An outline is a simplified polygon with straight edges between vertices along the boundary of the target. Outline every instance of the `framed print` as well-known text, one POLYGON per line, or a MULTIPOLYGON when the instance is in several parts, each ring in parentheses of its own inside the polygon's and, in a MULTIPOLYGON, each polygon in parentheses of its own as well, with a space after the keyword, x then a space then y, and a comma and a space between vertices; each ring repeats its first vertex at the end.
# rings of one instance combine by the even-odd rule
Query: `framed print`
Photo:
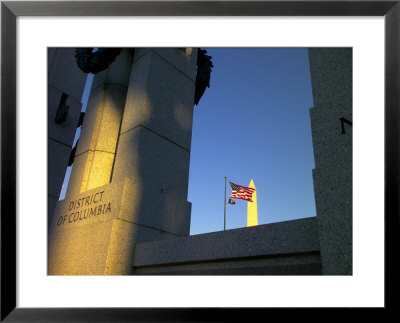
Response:
MULTIPOLYGON (((242 307, 239 301, 208 302, 194 307, 198 299, 215 299, 215 295, 234 294, 235 284, 259 286, 262 290, 269 286, 275 291, 275 298, 283 298, 290 285, 279 275, 266 283, 257 274, 246 281, 236 277, 235 280, 226 280, 217 276, 199 278, 193 286, 191 277, 170 276, 167 281, 156 274, 161 271, 152 272, 154 276, 127 282, 126 276, 106 276, 107 280, 97 280, 91 277, 58 277, 48 276, 46 284, 37 283, 28 291, 31 298, 45 291, 54 296, 55 302, 47 306, 38 301, 22 307, 27 297, 18 293, 29 289, 23 287, 30 280, 33 281, 43 257, 34 251, 21 253, 22 245, 35 244, 40 241, 45 244, 44 229, 37 230, 31 226, 43 213, 42 205, 34 192, 42 190, 45 182, 32 175, 32 180, 28 173, 21 172, 20 163, 31 159, 30 173, 34 175, 43 167, 36 161, 47 153, 33 143, 21 147, 22 139, 35 132, 47 136, 34 96, 46 97, 46 90, 39 83, 47 78, 34 71, 27 82, 20 72, 34 66, 43 66, 46 48, 69 47, 68 34, 57 28, 64 22, 69 28, 69 34, 78 35, 81 29, 85 39, 77 39, 72 47, 81 46, 80 58, 92 55, 89 49, 104 44, 105 47, 121 47, 118 39, 113 39, 117 30, 124 38, 136 38, 131 43, 138 47, 152 47, 152 35, 163 34, 164 41, 159 47, 176 47, 176 53, 170 54, 175 65, 181 54, 190 60, 191 53, 180 40, 168 45, 168 34, 179 34, 187 45, 192 34, 201 38, 200 43, 217 47, 218 41, 206 41, 214 33, 220 37, 244 39, 253 37, 247 43, 239 43, 238 46, 257 46, 248 24, 259 30, 266 27, 265 18, 293 17, 298 28, 287 27, 286 34, 307 33, 300 20, 307 16, 325 30, 319 37, 321 47, 352 47, 352 41, 344 38, 343 29, 350 25, 348 18, 360 19, 360 27, 365 17, 377 17, 371 24, 376 30, 359 28, 355 34, 363 38, 363 44, 375 41, 384 29, 384 48, 371 55, 371 65, 362 60, 360 47, 354 47, 353 52, 344 50, 344 55, 353 59, 354 73, 362 73, 368 79, 369 68, 371 72, 371 83, 377 85, 369 89, 368 94, 376 91, 376 96, 384 98, 384 115, 377 104, 376 118, 354 126, 373 135, 354 148, 365 151, 374 148, 384 141, 384 150, 372 151, 370 160, 379 155, 377 163, 365 162, 369 167, 385 168, 375 176, 376 170, 358 172, 355 178, 360 178, 359 174, 371 176, 371 189, 376 195, 368 195, 368 188, 355 196, 369 205, 370 214, 364 214, 365 223, 376 221, 376 232, 362 231, 365 240, 365 234, 377 235, 375 238, 380 241, 370 251, 372 268, 375 261, 378 264, 376 272, 382 274, 378 283, 370 285, 372 294, 384 295, 379 301, 351 303, 360 306, 393 308, 394 302, 390 296, 397 290, 398 278, 391 271, 394 268, 394 255, 398 253, 399 107, 400 1, 1 1, 1 320, 6 322, 29 321, 84 322, 84 321, 170 321, 170 320, 195 321, 210 320, 235 320, 236 307, 242 307), (43 16, 46 23, 33 28, 35 36, 24 43, 25 31, 30 24, 23 22, 43 16), (335 29, 325 29, 324 21, 343 19, 342 30, 335 35, 335 29), (133 298, 138 305, 131 307, 125 302, 108 305, 109 298, 133 298), (19 105, 29 106, 32 98, 32 109, 28 118, 18 109, 19 105), (51 44, 42 44, 39 35, 53 33, 51 44), (87 303, 79 296, 92 294, 103 295, 102 301, 87 298, 87 303), (384 65, 384 73, 374 75, 372 63, 384 65), (384 224, 379 209, 372 204, 376 197, 382 207, 384 203, 384 224), (18 276, 21 268, 32 273, 29 276, 18 276), (126 21, 134 16, 140 22, 130 25, 126 21), (175 18, 174 27, 170 29, 168 19, 175 18), (19 218, 19 212, 29 213, 29 217, 19 218), (18 193, 27 191, 33 198, 18 193), (336 37, 336 44, 326 39, 336 37), (103 25, 99 19, 110 19, 103 25), (384 248, 385 257, 378 253, 384 248), (54 30, 48 30, 49 22, 54 30), (384 131, 378 127, 384 123, 384 131), (64 300, 56 298, 63 294, 64 300), (179 303, 176 299, 188 301, 179 303), (38 52, 34 43, 38 43, 38 52)), ((81 216, 85 220, 90 212, 103 216, 113 212, 115 205, 104 190, 64 201, 66 210, 72 211, 57 218, 56 224, 63 230, 81 216)), ((243 311, 252 316, 265 308, 278 306, 271 301, 272 295, 257 294, 257 300, 244 302, 243 311), (269 300, 264 304, 260 298, 269 300)), ((285 24, 275 21, 266 30, 275 47, 315 47, 312 42, 283 45, 278 36, 285 24)), ((142 245, 134 250, 141 260, 133 264, 146 272, 146 266, 161 268, 158 263, 152 261, 151 245, 142 245)), ((341 282, 360 288, 365 281, 364 272, 356 265, 341 282)), ((64 122, 72 101, 68 101, 66 94, 61 94, 56 117, 56 123, 64 122)), ((175 140, 187 151, 186 133, 176 135, 176 131, 161 135, 171 142, 175 140)), ((353 128, 352 120, 344 114, 337 123, 343 134, 353 128)), ((175 111, 176 129, 186 127, 182 105, 175 111)), ((324 288, 338 289, 336 274, 327 275, 324 288)), ((166 244, 158 244, 159 257, 183 246, 179 245, 168 247, 166 244)), ((317 277, 304 278, 301 282, 291 282, 304 289, 317 277)), ((374 101, 365 103, 365 114, 374 115, 374 101)), ((111 236, 125 234, 123 229, 109 228, 111 236)), ((127 185, 131 199, 135 192, 135 182, 127 185)), ((252 241, 252 237, 237 235, 235 241, 252 241)), ((133 54, 126 50, 116 53, 119 59, 133 54)), ((127 126, 119 120, 114 122, 117 131, 127 126)), ((240 294, 251 293, 254 290, 247 286, 239 290, 240 294)), ((363 163, 358 157, 352 168, 361 169, 363 163)), ((157 193, 164 196, 168 190, 157 187, 157 193)), ((156 228, 159 232, 169 231, 168 222, 165 227, 156 228)), ((329 53, 314 57, 317 62, 322 57, 329 59, 329 53)), ((185 263, 193 254, 175 261, 185 263)), ((114 248, 115 257, 126 251, 114 248)), ((121 189, 115 185, 110 190, 113 194, 121 189)), ((295 240, 298 229, 286 241, 295 240)), ((355 231, 354 237, 358 242, 361 231, 355 231)), ((117 177, 118 171, 111 166, 111 172, 117 177)), ((185 85, 179 85, 180 91, 186 91, 185 85)), ((245 254, 240 254, 241 262, 246 260, 245 254)), ((207 64, 207 54, 200 51, 207 64)), ((183 67, 180 75, 191 69, 183 67)), ((361 78, 354 78, 355 88, 361 78)), ((82 242, 77 237, 72 238, 77 244, 82 242)), ((146 228, 151 228, 153 223, 145 223, 146 228)), ((177 236, 182 228, 180 225, 176 232, 177 236)), ((196 41, 189 46, 198 47, 196 41)), ((373 47, 363 47, 365 52, 373 47)), ((146 126, 153 133, 158 131, 146 126)), ((322 293, 322 287, 314 289, 322 293)), ((311 307, 309 303, 302 303, 306 307, 311 307)), ((164 67, 157 65, 158 72, 164 67)), ((164 58, 160 51, 157 57, 164 58)), ((329 307, 326 301, 322 307, 329 307)), ((169 95, 161 100, 169 100, 169 95)), ((73 257, 72 249, 68 257, 73 257)))

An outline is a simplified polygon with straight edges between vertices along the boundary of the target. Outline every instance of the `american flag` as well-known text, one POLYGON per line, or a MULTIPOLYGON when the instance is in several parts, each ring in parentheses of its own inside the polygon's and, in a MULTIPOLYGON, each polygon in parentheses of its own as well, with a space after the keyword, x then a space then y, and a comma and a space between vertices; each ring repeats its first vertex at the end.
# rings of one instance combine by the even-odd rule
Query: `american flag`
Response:
POLYGON ((230 186, 231 184, 232 192, 230 198, 238 199, 242 199, 250 202, 254 202, 252 200, 252 193, 256 190, 253 188, 246 187, 239 185, 235 184, 229 181, 230 186))

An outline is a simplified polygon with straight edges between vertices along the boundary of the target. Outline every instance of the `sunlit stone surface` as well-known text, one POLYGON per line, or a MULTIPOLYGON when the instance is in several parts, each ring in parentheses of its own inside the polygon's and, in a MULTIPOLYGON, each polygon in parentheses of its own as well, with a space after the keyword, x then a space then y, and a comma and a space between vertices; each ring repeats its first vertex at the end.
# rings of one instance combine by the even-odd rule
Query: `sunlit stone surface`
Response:
POLYGON ((133 273, 133 257, 135 245, 140 242, 157 240, 169 237, 189 236, 191 204, 187 200, 190 150, 196 70, 196 51, 184 51, 176 49, 136 49, 134 57, 131 50, 125 48, 109 68, 95 76, 85 119, 77 150, 67 194, 64 200, 58 203, 51 227, 49 242, 49 257, 48 274, 53 275, 124 275, 133 273))

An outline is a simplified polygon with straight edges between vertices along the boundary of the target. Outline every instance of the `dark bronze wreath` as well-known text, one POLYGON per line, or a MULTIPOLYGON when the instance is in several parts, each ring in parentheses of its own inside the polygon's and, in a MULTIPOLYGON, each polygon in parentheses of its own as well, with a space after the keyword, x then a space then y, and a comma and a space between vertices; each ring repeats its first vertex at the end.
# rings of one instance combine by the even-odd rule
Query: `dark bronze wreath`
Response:
POLYGON ((108 68, 111 63, 115 61, 116 57, 120 54, 122 48, 99 48, 97 51, 93 52, 93 48, 77 48, 75 56, 77 61, 78 67, 85 73, 89 73, 96 74, 108 68))

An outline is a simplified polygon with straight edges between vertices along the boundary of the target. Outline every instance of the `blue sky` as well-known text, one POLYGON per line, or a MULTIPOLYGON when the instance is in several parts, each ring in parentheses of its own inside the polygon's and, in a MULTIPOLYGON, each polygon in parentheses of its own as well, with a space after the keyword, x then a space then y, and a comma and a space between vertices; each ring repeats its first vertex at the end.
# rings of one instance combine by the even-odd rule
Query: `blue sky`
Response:
MULTIPOLYGON (((253 178, 257 191, 259 224, 271 223, 312 216, 316 216, 312 176, 314 164, 309 110, 313 105, 307 48, 205 48, 212 59, 214 65, 210 85, 194 112, 188 199, 192 204, 191 227, 191 234, 223 230, 224 216, 224 176, 236 184, 247 186, 253 178)), ((247 201, 237 200, 235 205, 227 205, 226 229, 231 229, 247 226, 247 201)), ((230 189, 228 184, 227 190, 229 195, 230 189)))
MULTIPOLYGON (((191 226, 191 235, 196 234, 224 230, 224 204, 225 176, 234 183, 245 186, 253 179, 257 190, 259 224, 264 224, 301 218, 315 216, 315 207, 312 174, 314 166, 309 110, 313 105, 307 48, 204 48, 212 58, 214 66, 211 76, 211 84, 194 110, 190 168, 188 201, 192 203, 191 226)), ((235 205, 227 205, 226 229, 231 229, 247 226, 247 201, 237 200, 235 205)), ((231 189, 227 184, 227 199, 231 189)), ((82 100, 87 101, 87 94, 82 100)))

